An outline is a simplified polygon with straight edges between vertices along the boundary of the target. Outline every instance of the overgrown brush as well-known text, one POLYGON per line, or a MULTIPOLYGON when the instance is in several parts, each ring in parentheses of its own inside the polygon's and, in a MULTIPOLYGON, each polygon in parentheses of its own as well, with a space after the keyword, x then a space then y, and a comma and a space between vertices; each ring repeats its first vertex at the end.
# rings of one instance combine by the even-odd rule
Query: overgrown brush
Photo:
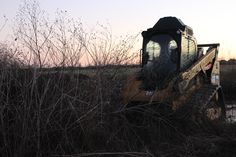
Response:
POLYGON ((1 104, 0 109, 0 154, 3 156, 42 156, 57 155, 80 154, 79 156, 156 156, 212 156, 222 155, 223 152, 231 150, 228 154, 232 155, 231 145, 235 145, 235 126, 227 126, 202 130, 198 128, 183 128, 187 123, 182 124, 174 120, 170 121, 162 117, 156 117, 147 125, 134 125, 128 121, 124 115, 123 105, 120 96, 122 84, 124 83, 125 78, 115 77, 110 78, 109 75, 104 75, 103 71, 99 71, 93 78, 74 72, 66 73, 62 71, 54 72, 42 72, 37 69, 13 69, 2 69, 0 73, 0 88, 1 92, 0 97, 1 104))
POLYGON ((71 73, 72 74, 65 74, 62 72, 50 73, 42 73, 36 69, 5 69, 0 71, 0 100, 1 104, 0 109, 0 116, 1 120, 0 127, 0 136, 1 140, 0 145, 1 147, 0 152, 6 156, 21 156, 30 155, 30 156, 50 154, 63 154, 83 152, 91 150, 90 146, 91 140, 96 139, 91 137, 90 133, 97 132, 97 128, 103 126, 104 113, 110 113, 116 106, 110 103, 113 96, 109 89, 114 89, 116 85, 109 81, 104 84, 103 81, 96 78, 89 79, 85 76, 71 73))
MULTIPOLYGON (((96 75, 91 78, 76 72, 64 73, 63 71, 51 72, 42 72, 38 69, 30 68, 31 69, 9 68, 0 70, 0 100, 1 104, 0 109, 0 153, 4 156, 36 156, 59 155, 92 152, 105 152, 109 151, 114 152, 132 152, 137 151, 143 139, 137 139, 136 131, 131 128, 123 115, 122 109, 122 101, 120 97, 120 92, 124 79, 112 76, 104 75, 103 71, 98 69, 96 75)), ((145 148, 143 143, 142 147, 145 148)))
POLYGON ((234 132, 235 128, 229 126, 202 130, 199 128, 193 128, 185 123, 163 117, 155 117, 145 125, 133 125, 124 115, 125 112, 120 95, 122 87, 125 81, 125 77, 111 77, 98 69, 96 74, 92 78, 75 72, 66 73, 61 70, 56 72, 47 72, 32 68, 29 69, 11 68, 0 70, 0 100, 1 104, 0 109, 0 154, 3 156, 41 156, 58 155, 79 154, 82 156, 130 156, 134 155, 139 156, 195 156, 199 155, 204 156, 204 152, 209 155, 216 155, 220 150, 224 151, 229 149, 224 148, 224 143, 236 144, 234 139, 228 140, 230 136, 236 137, 234 132))

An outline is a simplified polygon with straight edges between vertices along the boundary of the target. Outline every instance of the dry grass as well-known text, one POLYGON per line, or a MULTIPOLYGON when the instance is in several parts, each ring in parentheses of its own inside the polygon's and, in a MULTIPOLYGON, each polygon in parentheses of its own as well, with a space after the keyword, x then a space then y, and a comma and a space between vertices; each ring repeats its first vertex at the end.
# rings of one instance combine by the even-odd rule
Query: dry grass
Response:
POLYGON ((99 69, 94 77, 90 78, 72 71, 69 73, 63 73, 59 71, 55 73, 42 73, 34 69, 30 69, 24 70, 15 68, 13 69, 1 69, 0 73, 0 100, 1 104, 0 109, 0 154, 3 156, 49 156, 53 155, 58 156, 163 156, 169 157, 174 156, 231 156, 236 153, 233 148, 236 143, 235 125, 229 125, 199 129, 199 127, 192 127, 186 123, 168 119, 161 117, 155 118, 149 125, 139 126, 131 124, 125 119, 122 101, 120 97, 122 86, 126 77, 109 77, 103 70, 99 69))
POLYGON ((121 105, 121 101, 119 95, 121 88, 122 80, 117 80, 116 76, 111 78, 103 75, 103 71, 98 71, 96 77, 90 78, 83 75, 71 73, 64 74, 60 72, 54 73, 42 73, 37 71, 37 69, 30 69, 24 70, 23 69, 2 69, 0 72, 0 100, 1 104, 0 109, 0 117, 1 121, 0 126, 0 154, 7 156, 43 156, 51 154, 63 155, 67 154, 82 153, 88 152, 114 150, 121 151, 125 150, 126 142, 117 137, 120 132, 124 127, 120 120, 123 119, 122 113, 114 113, 120 111, 121 105))

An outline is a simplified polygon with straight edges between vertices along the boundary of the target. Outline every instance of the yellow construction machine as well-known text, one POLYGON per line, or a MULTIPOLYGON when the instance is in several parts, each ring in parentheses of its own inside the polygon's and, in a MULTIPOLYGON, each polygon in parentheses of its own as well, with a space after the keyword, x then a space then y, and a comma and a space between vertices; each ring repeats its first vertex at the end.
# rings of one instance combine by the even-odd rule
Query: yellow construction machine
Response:
POLYGON ((166 108, 165 111, 173 113, 180 112, 179 116, 183 116, 187 115, 194 119, 203 119, 209 121, 214 121, 223 120, 225 117, 225 107, 223 93, 220 84, 220 67, 219 62, 217 59, 219 48, 219 44, 198 44, 193 34, 193 30, 179 19, 175 17, 165 17, 160 19, 154 26, 154 27, 142 32, 143 40, 143 44, 141 54, 141 70, 137 73, 129 77, 123 91, 123 97, 127 108, 139 109, 150 105, 154 106, 155 110, 166 108))

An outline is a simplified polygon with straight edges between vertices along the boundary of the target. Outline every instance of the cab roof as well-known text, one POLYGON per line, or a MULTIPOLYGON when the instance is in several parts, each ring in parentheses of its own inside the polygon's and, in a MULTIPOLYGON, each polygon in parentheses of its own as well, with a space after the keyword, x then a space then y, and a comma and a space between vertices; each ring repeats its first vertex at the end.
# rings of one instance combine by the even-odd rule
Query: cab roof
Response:
POLYGON ((188 34, 192 36, 193 35, 193 31, 192 28, 186 25, 179 19, 178 18, 169 16, 170 17, 164 17, 159 19, 157 23, 152 27, 154 28, 150 28, 146 31, 143 31, 142 35, 145 36, 147 34, 152 34, 156 32, 163 32, 176 31, 180 30, 187 33, 188 34))

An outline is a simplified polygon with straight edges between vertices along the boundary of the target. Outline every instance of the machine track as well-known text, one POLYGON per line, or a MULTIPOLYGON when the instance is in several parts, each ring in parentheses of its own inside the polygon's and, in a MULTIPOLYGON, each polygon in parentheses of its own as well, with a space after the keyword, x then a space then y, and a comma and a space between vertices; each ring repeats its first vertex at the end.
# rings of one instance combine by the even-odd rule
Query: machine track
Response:
POLYGON ((221 88, 221 86, 208 84, 209 85, 204 85, 193 94, 189 102, 181 108, 178 114, 179 117, 184 119, 188 119, 190 118, 200 123, 208 121, 216 121, 223 120, 225 117, 225 107, 223 94, 221 88))

